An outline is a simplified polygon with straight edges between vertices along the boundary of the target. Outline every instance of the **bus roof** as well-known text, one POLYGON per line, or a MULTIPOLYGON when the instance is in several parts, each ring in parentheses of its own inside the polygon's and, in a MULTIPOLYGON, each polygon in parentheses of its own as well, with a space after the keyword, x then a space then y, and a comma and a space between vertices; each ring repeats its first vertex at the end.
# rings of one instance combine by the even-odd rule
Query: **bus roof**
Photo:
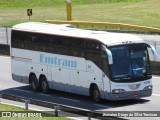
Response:
POLYGON ((52 24, 48 23, 32 22, 28 22, 24 23, 18 24, 12 27, 12 30, 16 30, 32 32, 48 34, 53 34, 66 36, 79 37, 91 39, 95 39, 100 41, 108 46, 113 45, 123 44, 132 43, 144 43, 143 39, 142 39, 139 37, 134 35, 122 33, 116 33, 103 31, 87 30, 82 29, 78 29, 73 26, 69 24, 52 24))

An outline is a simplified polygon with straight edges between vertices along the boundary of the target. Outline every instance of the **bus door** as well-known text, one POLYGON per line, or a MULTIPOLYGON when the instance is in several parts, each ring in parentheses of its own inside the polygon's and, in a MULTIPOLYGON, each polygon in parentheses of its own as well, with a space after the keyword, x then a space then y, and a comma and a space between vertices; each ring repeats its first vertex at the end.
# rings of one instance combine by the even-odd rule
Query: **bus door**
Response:
POLYGON ((102 66, 103 74, 102 75, 103 85, 105 97, 106 99, 109 98, 110 98, 110 94, 109 94, 111 91, 111 87, 110 82, 111 76, 110 65, 113 64, 113 60, 111 51, 108 49, 107 49, 105 45, 102 45, 102 54, 101 52, 102 58, 102 66))

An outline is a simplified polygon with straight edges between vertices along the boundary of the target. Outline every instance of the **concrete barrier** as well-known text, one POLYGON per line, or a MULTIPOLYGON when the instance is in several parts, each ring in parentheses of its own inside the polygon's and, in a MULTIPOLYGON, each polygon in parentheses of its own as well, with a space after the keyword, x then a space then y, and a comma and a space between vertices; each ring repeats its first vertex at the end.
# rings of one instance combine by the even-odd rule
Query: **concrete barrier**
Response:
POLYGON ((0 44, 0 55, 3 55, 10 56, 10 46, 6 44, 0 44))

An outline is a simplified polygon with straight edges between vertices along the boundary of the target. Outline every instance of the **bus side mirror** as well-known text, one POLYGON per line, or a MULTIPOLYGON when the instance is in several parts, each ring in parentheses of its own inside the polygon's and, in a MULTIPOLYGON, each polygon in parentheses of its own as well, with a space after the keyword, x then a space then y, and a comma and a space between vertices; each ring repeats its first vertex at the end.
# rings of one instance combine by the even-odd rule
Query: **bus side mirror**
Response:
POLYGON ((147 44, 147 46, 149 49, 150 47, 155 61, 158 59, 158 54, 154 46, 147 44))
POLYGON ((102 48, 105 52, 108 57, 108 60, 110 65, 113 64, 113 59, 112 54, 110 50, 105 47, 107 46, 102 45, 102 48))

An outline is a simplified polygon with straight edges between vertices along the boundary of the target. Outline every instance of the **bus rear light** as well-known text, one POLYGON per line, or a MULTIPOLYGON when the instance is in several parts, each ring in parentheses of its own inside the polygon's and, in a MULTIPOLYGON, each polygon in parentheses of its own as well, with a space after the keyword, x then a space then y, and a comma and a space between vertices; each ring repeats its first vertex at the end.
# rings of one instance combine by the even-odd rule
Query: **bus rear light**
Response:
POLYGON ((123 93, 126 91, 123 89, 116 89, 112 90, 113 95, 114 94, 118 94, 123 93))

